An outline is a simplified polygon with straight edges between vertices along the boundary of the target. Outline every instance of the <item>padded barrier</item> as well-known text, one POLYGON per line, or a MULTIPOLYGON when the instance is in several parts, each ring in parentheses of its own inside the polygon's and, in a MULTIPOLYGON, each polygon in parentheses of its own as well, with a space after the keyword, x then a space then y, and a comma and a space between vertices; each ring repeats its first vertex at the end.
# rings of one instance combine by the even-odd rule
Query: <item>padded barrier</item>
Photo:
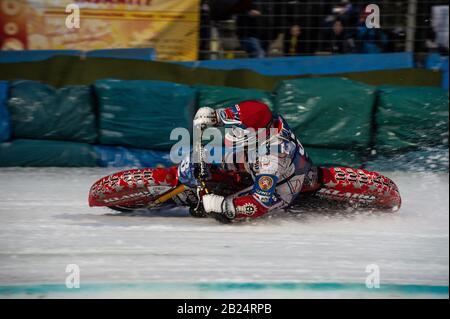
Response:
POLYGON ((376 96, 376 88, 372 86, 342 78, 311 78, 284 81, 280 82, 275 91, 275 111, 283 116, 303 144, 318 147, 359 150, 368 148, 371 140, 371 118, 376 96))
POLYGON ((176 141, 171 141, 170 136, 172 129, 179 127, 190 129, 195 109, 195 92, 188 86, 173 83, 158 81, 136 81, 103 80, 95 82, 95 90, 99 100, 100 110, 100 117, 99 121, 100 129, 100 144, 107 145, 117 145, 156 150, 169 150, 176 141))
POLYGON ((377 150, 390 153, 401 152, 422 147, 430 147, 444 145, 448 145, 449 125, 448 119, 449 115, 449 95, 448 91, 440 88, 424 87, 404 87, 384 86, 379 88, 379 98, 376 116, 376 146, 377 150))
POLYGON ((320 166, 346 166, 356 168, 363 166, 363 162, 361 153, 357 151, 347 150, 334 149, 320 148, 308 146, 304 146, 307 153, 312 160, 314 164, 320 166))
POLYGON ((89 143, 95 143, 97 136, 94 108, 94 103, 90 86, 68 86, 58 89, 42 83, 33 81, 13 81, 10 87, 10 97, 8 103, 8 108, 11 115, 13 138, 50 139, 89 143))
POLYGON ((15 166, 52 167, 50 166, 61 167, 92 167, 97 166, 97 155, 92 145, 88 144, 71 142, 44 140, 17 139, 9 142, 0 143, 0 167, 15 166))
MULTIPOLYGON (((89 166, 144 166, 171 165, 168 154, 171 145, 178 141, 170 141, 169 136, 172 128, 180 126, 189 128, 196 105, 211 105, 225 106, 247 99, 272 99, 270 93, 260 90, 247 90, 230 87, 196 85, 199 103, 195 103, 195 90, 186 86, 172 83, 153 81, 131 81, 103 80, 95 83, 95 96, 100 102, 99 119, 102 131, 101 143, 124 146, 97 146, 93 148, 85 144, 44 140, 38 139, 50 126, 55 134, 48 138, 60 138, 68 136, 66 122, 57 120, 72 114, 72 108, 92 108, 92 103, 75 103, 68 108, 60 94, 66 92, 74 99, 67 87, 57 90, 46 85, 30 81, 18 81, 13 83, 16 96, 9 100, 17 120, 11 124, 20 123, 14 128, 37 140, 18 139, 0 145, 0 166, 81 166, 85 162, 89 166), (23 121, 31 117, 33 126, 23 121), (47 104, 52 111, 47 112, 47 104), (57 112, 63 116, 53 116, 57 112), (62 106, 65 111, 57 109, 62 106)), ((416 150, 427 153, 430 147, 448 147, 448 91, 437 88, 384 86, 380 87, 376 99, 374 87, 340 78, 314 78, 282 81, 276 89, 277 95, 273 98, 273 109, 285 117, 316 164, 321 165, 341 165, 357 167, 367 164, 366 160, 370 158, 393 158, 397 155, 416 150), (376 145, 378 155, 369 157, 369 146, 376 145)), ((78 124, 76 133, 82 134, 84 129, 78 124)), ((86 92, 86 86, 74 91, 86 92)))
POLYGON ((0 81, 0 142, 7 141, 10 137, 11 134, 10 119, 9 113, 7 109, 8 91, 9 85, 7 81, 0 81))

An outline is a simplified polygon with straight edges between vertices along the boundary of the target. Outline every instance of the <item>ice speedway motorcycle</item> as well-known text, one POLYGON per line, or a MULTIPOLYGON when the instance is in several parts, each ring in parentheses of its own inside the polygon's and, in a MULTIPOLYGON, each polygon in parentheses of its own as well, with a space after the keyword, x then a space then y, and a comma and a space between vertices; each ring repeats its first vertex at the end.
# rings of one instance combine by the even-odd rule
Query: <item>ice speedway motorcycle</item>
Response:
MULTIPOLYGON (((200 156, 195 175, 198 182, 195 187, 185 185, 180 182, 178 176, 178 165, 167 168, 145 168, 125 170, 104 177, 93 184, 90 190, 88 200, 90 206, 103 206, 124 213, 132 213, 138 210, 159 210, 177 206, 187 206, 191 215, 195 217, 206 217, 202 203, 202 196, 209 193, 226 196, 251 189, 254 183, 252 176, 248 173, 239 173, 226 171, 215 165, 209 165, 203 160, 204 156, 200 156)), ((362 169, 343 167, 317 167, 317 180, 313 183, 304 183, 300 193, 290 207, 311 208, 315 210, 326 209, 340 210, 357 209, 393 212, 398 210, 401 205, 401 197, 397 186, 392 180, 378 173, 362 169)), ((205 153, 205 149, 201 142, 193 146, 201 155, 205 153)))

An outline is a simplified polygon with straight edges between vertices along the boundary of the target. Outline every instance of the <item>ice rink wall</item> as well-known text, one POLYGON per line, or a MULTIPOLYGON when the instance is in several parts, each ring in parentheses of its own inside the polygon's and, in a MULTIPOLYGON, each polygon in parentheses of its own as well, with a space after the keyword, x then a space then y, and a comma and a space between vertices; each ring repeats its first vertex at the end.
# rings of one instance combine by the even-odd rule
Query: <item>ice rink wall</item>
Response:
POLYGON ((191 129, 192 118, 197 108, 203 106, 225 107, 243 100, 253 99, 265 101, 273 111, 284 116, 306 148, 315 163, 319 165, 343 165, 363 167, 368 160, 380 156, 393 156, 430 147, 448 147, 448 90, 441 88, 442 74, 436 71, 395 65, 390 69, 330 74, 266 75, 247 69, 220 70, 216 68, 116 58, 81 58, 74 56, 58 56, 40 61, 0 63, 0 160, 0 166, 140 166, 171 165, 168 153, 176 140, 170 140, 171 130, 176 127, 191 129))

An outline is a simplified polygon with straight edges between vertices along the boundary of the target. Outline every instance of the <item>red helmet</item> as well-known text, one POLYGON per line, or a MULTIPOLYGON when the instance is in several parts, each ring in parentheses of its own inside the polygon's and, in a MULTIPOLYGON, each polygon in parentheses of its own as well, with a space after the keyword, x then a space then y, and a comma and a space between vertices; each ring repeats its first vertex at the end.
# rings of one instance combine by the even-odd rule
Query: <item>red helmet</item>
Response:
POLYGON ((254 130, 255 134, 260 129, 267 128, 272 124, 272 112, 266 104, 262 102, 250 100, 242 102, 233 106, 219 111, 219 117, 225 126, 231 126, 231 130, 226 133, 225 140, 226 146, 229 142, 236 143, 254 143, 256 140, 256 136, 249 131, 254 130))
POLYGON ((269 107, 265 103, 258 101, 251 100, 247 101, 244 101, 232 107, 224 109, 219 112, 219 116, 223 123, 227 126, 236 126, 242 129, 246 129, 251 128, 255 130, 262 128, 268 128, 272 121, 272 113, 269 107))

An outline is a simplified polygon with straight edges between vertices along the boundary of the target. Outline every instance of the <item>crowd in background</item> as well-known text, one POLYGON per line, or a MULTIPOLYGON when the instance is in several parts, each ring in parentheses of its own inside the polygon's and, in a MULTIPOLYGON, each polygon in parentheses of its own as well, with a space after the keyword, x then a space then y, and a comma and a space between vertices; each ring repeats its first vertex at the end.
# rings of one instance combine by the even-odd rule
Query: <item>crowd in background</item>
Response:
MULTIPOLYGON (((380 13, 382 28, 367 28, 366 23, 367 14, 364 10, 371 1, 344 0, 202 0, 201 52, 208 52, 211 25, 216 26, 221 39, 234 36, 238 39, 239 49, 245 51, 248 57, 263 57, 277 55, 284 55, 288 56, 322 54, 367 53, 405 51, 406 17, 407 1, 393 1, 393 7, 399 11, 399 15, 380 13), (223 24, 224 21, 233 22, 235 29, 230 33, 230 24, 223 24), (388 26, 382 25, 384 21, 388 26)), ((431 39, 433 34, 424 34, 431 39)))

